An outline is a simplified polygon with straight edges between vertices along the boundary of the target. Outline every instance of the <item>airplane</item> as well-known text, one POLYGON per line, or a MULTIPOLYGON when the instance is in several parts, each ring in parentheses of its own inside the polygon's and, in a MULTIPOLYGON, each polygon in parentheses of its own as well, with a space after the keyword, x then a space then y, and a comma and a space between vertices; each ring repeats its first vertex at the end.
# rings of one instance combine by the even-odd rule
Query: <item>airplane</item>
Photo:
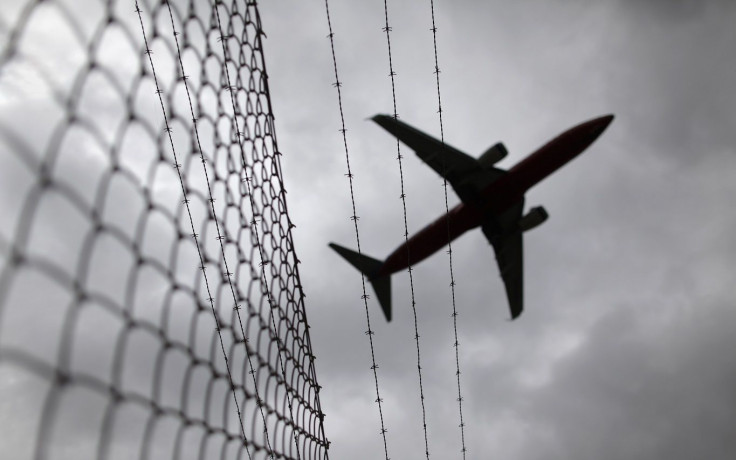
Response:
POLYGON ((606 115, 587 121, 567 130, 544 145, 507 171, 493 166, 509 153, 502 143, 495 144, 475 159, 453 147, 426 134, 391 116, 378 114, 371 119, 408 146, 429 166, 447 180, 462 202, 425 227, 392 252, 385 260, 381 261, 332 243, 328 245, 365 275, 372 285, 387 321, 392 320, 391 290, 390 275, 422 261, 467 231, 479 226, 494 250, 506 292, 512 320, 517 318, 523 311, 523 249, 522 234, 538 226, 548 219, 548 214, 542 206, 533 207, 524 215, 524 195, 526 191, 588 148, 612 122, 614 115, 606 115))

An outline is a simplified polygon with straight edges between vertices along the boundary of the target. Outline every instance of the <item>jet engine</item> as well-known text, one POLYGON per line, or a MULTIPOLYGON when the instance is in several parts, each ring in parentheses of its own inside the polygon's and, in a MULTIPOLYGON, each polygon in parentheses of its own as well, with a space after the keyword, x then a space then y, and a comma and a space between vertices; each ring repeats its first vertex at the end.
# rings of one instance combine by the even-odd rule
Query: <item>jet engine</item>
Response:
POLYGON ((547 220, 549 216, 545 209, 541 205, 533 208, 525 215, 520 219, 518 225, 520 230, 523 232, 530 230, 540 225, 547 220))
POLYGON ((486 169, 489 168, 507 156, 508 152, 503 144, 499 142, 486 150, 478 159, 478 161, 482 168, 486 169))

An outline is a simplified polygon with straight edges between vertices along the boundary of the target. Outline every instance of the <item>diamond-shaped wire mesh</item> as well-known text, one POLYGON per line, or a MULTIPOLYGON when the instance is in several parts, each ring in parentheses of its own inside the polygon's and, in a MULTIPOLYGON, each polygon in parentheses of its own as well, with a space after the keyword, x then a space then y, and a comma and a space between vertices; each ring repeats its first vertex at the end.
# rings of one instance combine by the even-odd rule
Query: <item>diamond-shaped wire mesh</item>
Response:
POLYGON ((102 1, 88 0, 3 0, 0 16, 0 427, 1 456, 14 459, 247 458, 327 458, 327 446, 305 310, 285 197, 264 64, 261 26, 256 3, 239 0, 102 1))

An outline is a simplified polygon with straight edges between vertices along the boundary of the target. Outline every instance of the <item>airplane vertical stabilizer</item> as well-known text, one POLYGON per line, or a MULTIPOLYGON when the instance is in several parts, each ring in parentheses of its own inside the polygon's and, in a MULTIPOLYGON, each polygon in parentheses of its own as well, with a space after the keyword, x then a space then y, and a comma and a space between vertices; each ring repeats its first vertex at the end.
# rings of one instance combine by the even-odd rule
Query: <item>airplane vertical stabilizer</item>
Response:
POLYGON ((330 242, 329 246, 367 277, 375 292, 379 303, 388 322, 392 320, 391 297, 391 284, 389 275, 380 277, 376 277, 384 262, 364 255, 338 245, 330 242))

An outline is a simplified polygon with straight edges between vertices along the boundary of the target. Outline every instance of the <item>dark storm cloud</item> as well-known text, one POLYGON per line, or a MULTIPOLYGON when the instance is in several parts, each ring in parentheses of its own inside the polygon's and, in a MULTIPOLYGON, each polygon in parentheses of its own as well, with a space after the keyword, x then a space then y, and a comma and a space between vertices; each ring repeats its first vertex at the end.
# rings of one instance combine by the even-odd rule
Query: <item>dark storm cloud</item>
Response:
POLYGON ((638 16, 640 16, 647 21, 651 21, 659 23, 673 23, 684 22, 702 17, 705 11, 712 8, 719 8, 728 7, 730 2, 726 1, 704 2, 693 0, 655 0, 643 2, 632 0, 622 0, 621 3, 625 10, 638 16))
MULTIPOLYGON (((474 155, 500 139, 510 148, 506 168, 553 135, 590 116, 613 112, 618 118, 588 153, 528 193, 528 205, 544 204, 551 213, 550 222, 525 236, 526 313, 510 324, 505 296, 490 247, 477 230, 453 243, 468 457, 547 458, 724 458, 736 449, 728 429, 736 424, 733 293, 735 215, 732 211, 734 148, 736 9, 733 2, 657 1, 581 2, 466 2, 436 3, 446 141, 474 155)), ((300 258, 327 431, 333 458, 382 458, 382 454, 359 276, 325 245, 331 240, 354 247, 347 183, 326 21, 321 4, 282 1, 262 3, 266 56, 292 221, 296 222, 296 249, 300 258)), ((382 258, 404 238, 394 139, 365 118, 392 110, 382 2, 331 3, 363 251, 382 258)), ((460 449, 447 255, 440 253, 414 269, 431 456, 456 458, 460 449)), ((407 274, 393 278, 394 322, 386 325, 375 303, 369 303, 391 458, 424 456, 407 274)), ((399 113, 405 121, 439 136, 428 3, 389 3, 399 113)), ((440 179, 403 147, 410 233, 445 211, 440 179)), ((9 421, 20 407, 39 415, 38 397, 47 390, 43 382, 3 365, 0 370, 1 418, 9 421)), ((106 335, 117 333, 115 321, 86 312, 79 324, 95 323, 96 331, 80 336, 74 366, 103 373, 109 360, 106 335)), ((70 422, 57 436, 84 442, 97 434, 100 400, 74 393, 63 400, 62 421, 70 422)), ((111 446, 122 459, 135 456, 146 411, 124 407, 111 446)), ((139 357, 126 370, 125 386, 150 392, 152 337, 140 337, 131 353, 139 357)), ((124 144, 119 159, 142 181, 154 147, 138 132, 135 141, 124 144)), ((141 296, 134 299, 136 315, 156 322, 161 305, 156 276, 142 271, 141 296)), ((83 158, 69 157, 63 178, 84 192, 96 176, 92 150, 83 158)), ((43 101, 1 113, 21 127, 37 120, 36 143, 45 137, 40 129, 51 124, 43 101)), ((1 439, 23 459, 38 422, 30 417, 12 423, 1 439)), ((135 193, 121 185, 110 218, 126 228, 139 210, 135 193)), ((142 243, 157 257, 165 260, 173 232, 163 218, 142 243)), ((9 190, 25 179, 1 165, 4 216, 18 212, 9 190)), ((172 169, 152 192, 163 205, 175 206, 180 199, 172 169)), ((101 122, 114 126, 117 117, 102 94, 93 95, 89 109, 101 122)), ((100 270, 113 274, 123 251, 108 248, 99 259, 100 270)), ((48 289, 30 294, 34 304, 50 306, 67 294, 48 289)), ((191 284, 197 256, 189 250, 180 264, 182 282, 191 284)), ((171 334, 184 340, 193 310, 174 317, 171 334)), ((99 276, 94 283, 99 289, 119 294, 118 278, 99 276)), ((55 335, 49 334, 33 345, 51 357, 55 335)), ((174 382, 182 374, 173 357, 162 378, 174 382)), ((19 307, 4 313, 14 324, 31 321, 19 307)), ((35 238, 53 249, 55 241, 48 224, 35 238)), ((34 327, 55 332, 53 311, 34 327)), ((29 344, 23 328, 2 337, 29 344)), ((145 119, 158 120, 156 105, 140 109, 145 119)), ((161 399, 175 406, 178 393, 170 390, 161 399)), ((203 397, 192 397, 192 411, 203 408, 203 397)), ((58 232, 75 234, 74 219, 58 232)), ((47 222, 63 209, 45 209, 47 222)), ((125 56, 121 45, 104 55, 125 56)), ((204 315, 198 327, 211 331, 204 315)), ((60 452, 77 459, 82 451, 60 452)), ((32 278, 18 282, 31 290, 32 278)), ((64 249, 73 254, 78 242, 64 249)))
MULTIPOLYGON (((446 141, 475 155, 499 139, 511 150, 506 168, 553 135, 590 116, 613 112, 618 118, 587 154, 528 193, 528 205, 544 204, 551 213, 550 221, 525 237, 527 311, 519 321, 508 324, 505 298, 490 249, 480 234, 469 233, 453 243, 469 455, 495 455, 513 458, 691 458, 694 454, 726 459, 733 447, 724 429, 734 424, 731 407, 734 362, 731 358, 733 319, 728 274, 734 271, 730 233, 736 222, 728 202, 732 194, 734 94, 734 7, 732 2, 461 2, 436 4, 446 141), (693 443, 693 420, 703 420, 709 428, 700 441, 693 443)), ((272 90, 286 174, 308 302, 333 455, 367 458, 382 456, 371 374, 358 274, 324 246, 329 240, 351 245, 352 233, 341 142, 324 12, 310 6, 277 2, 263 6, 272 90)), ((402 230, 394 140, 363 119, 391 108, 382 4, 331 5, 361 230, 361 244, 366 254, 381 257, 400 243, 402 230)), ((446 255, 438 254, 415 268, 431 455, 457 456, 459 441, 446 255)), ((371 307, 391 456, 418 456, 423 448, 407 276, 399 273, 394 281, 395 320, 386 326, 374 303, 371 307)), ((389 3, 399 112, 404 120, 438 136, 428 5, 389 3)), ((443 211, 440 181, 407 150, 403 149, 410 233, 443 211)))
POLYGON ((524 458, 543 458, 537 449, 546 451, 544 458, 690 458, 703 455, 713 458, 726 458, 736 447, 728 433, 735 417, 733 388, 736 381, 736 361, 726 350, 732 346, 731 331, 736 321, 729 298, 710 298, 706 296, 697 299, 708 315, 674 313, 659 305, 653 305, 659 316, 643 322, 628 313, 625 307, 611 312, 596 323, 590 331, 591 340, 556 366, 553 381, 537 394, 530 394, 522 410, 529 412, 528 419, 539 426, 552 427, 555 440, 549 444, 533 435, 524 458))
POLYGON ((633 107, 631 121, 632 129, 641 132, 646 147, 690 165, 696 163, 699 156, 713 154, 712 150, 729 148, 736 144, 731 108, 736 104, 736 95, 724 87, 725 82, 736 80, 736 63, 730 56, 736 32, 723 25, 736 18, 736 6, 731 2, 684 2, 626 2, 620 14, 630 26, 643 31, 626 50, 635 65, 629 67, 647 97, 633 107))

